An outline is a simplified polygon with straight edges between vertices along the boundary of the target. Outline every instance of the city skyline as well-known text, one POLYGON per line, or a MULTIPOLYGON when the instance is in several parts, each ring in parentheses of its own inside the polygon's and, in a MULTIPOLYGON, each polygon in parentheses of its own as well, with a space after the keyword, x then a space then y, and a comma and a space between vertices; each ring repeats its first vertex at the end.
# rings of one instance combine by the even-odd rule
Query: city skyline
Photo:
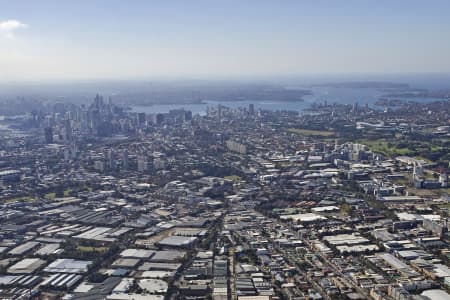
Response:
POLYGON ((323 74, 412 73, 450 73, 450 41, 446 38, 450 33, 450 21, 446 14, 450 6, 447 1, 435 1, 431 4, 419 1, 348 1, 344 2, 318 1, 287 1, 282 4, 271 1, 184 2, 180 1, 161 2, 153 1, 97 1, 84 1, 0 1, 0 82, 39 80, 190 78, 220 79, 227 78, 257 78, 323 74))
POLYGON ((0 299, 33 300, 389 300, 450 300, 450 17, 450 1, 286 0, 207 1, 171 0, 0 0, 0 299))

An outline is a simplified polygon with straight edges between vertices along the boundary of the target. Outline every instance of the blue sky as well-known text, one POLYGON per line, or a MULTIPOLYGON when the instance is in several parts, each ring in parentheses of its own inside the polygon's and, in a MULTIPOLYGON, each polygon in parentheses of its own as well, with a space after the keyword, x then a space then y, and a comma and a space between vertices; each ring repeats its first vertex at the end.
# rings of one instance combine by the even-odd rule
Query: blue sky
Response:
POLYGON ((225 78, 285 76, 308 74, 367 73, 391 73, 450 72, 450 1, 379 0, 301 1, 229 0, 225 1, 181 0, 142 1, 134 0, 53 0, 26 1, 20 0, 0 0, 0 81, 22 80, 109 79, 172 78, 225 78))

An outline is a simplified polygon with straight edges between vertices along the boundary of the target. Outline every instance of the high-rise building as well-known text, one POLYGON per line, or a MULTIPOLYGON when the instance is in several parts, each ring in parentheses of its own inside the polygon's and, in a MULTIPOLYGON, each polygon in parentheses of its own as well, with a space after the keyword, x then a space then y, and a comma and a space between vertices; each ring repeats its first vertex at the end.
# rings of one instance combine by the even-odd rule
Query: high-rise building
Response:
POLYGON ((108 165, 109 169, 113 169, 114 165, 113 158, 113 154, 112 149, 108 149, 107 155, 108 161, 108 165))
POLYGON ((160 113, 158 113, 155 115, 155 119, 154 123, 157 125, 159 125, 163 123, 164 121, 164 114, 160 113))
POLYGON ((89 127, 91 131, 92 134, 97 135, 98 131, 98 128, 101 120, 100 115, 100 111, 97 109, 93 109, 95 110, 90 110, 90 117, 89 115, 90 122, 89 127))
POLYGON ((78 145, 76 143, 72 143, 70 151, 71 153, 71 158, 75 160, 77 158, 78 152, 78 145))
POLYGON ((82 133, 88 133, 89 129, 89 114, 87 110, 83 110, 80 115, 81 129, 82 133))
POLYGON ((143 172, 147 171, 148 165, 147 161, 145 156, 138 156, 137 160, 137 164, 138 172, 143 172))
POLYGON ((166 165, 165 160, 164 160, 160 158, 157 158, 153 160, 153 168, 156 170, 164 169, 166 165))
POLYGON ((100 109, 104 107, 103 97, 98 94, 97 94, 95 98, 94 97, 94 101, 93 105, 95 109, 100 109))
POLYGON ((64 128, 65 130, 65 140, 67 141, 71 141, 73 136, 72 128, 70 119, 67 119, 65 122, 64 128))
POLYGON ((423 175, 423 168, 421 164, 417 162, 414 163, 413 172, 413 179, 414 181, 420 179, 423 175))
POLYGON ((448 177, 449 177, 447 173, 441 173, 439 176, 439 181, 441 185, 442 188, 447 188, 448 186, 448 177))
POLYGON ((138 113, 137 115, 138 125, 140 126, 144 126, 146 122, 146 114, 144 113, 138 113))
POLYGON ((47 127, 44 132, 45 134, 45 141, 48 145, 49 144, 53 143, 53 128, 51 127, 47 127))
POLYGON ((217 112, 218 121, 221 122, 222 118, 222 107, 219 103, 218 107, 217 112))
POLYGON ((185 112, 185 121, 191 121, 192 119, 192 111, 188 110, 186 111, 185 112))
POLYGON ((123 157, 123 166, 126 171, 129 167, 129 161, 128 154, 128 150, 124 150, 123 157))
POLYGON ((252 115, 254 114, 254 104, 249 104, 249 114, 252 115))
POLYGON ((242 154, 246 154, 247 152, 247 148, 245 145, 238 142, 232 140, 228 140, 227 142, 226 140, 226 145, 229 151, 236 152, 242 154))

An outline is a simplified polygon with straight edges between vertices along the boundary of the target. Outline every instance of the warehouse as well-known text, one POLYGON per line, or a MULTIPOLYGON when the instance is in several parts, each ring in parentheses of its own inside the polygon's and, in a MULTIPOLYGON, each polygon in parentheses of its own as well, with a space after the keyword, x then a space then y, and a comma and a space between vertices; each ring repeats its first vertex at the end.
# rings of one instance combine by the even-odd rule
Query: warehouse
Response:
POLYGON ((140 260, 141 259, 129 258, 119 258, 112 263, 112 267, 117 267, 130 268, 128 269, 133 268, 139 264, 140 260))
POLYGON ((8 254, 13 255, 23 255, 28 252, 38 247, 40 243, 39 242, 29 241, 14 248, 8 252, 8 254))
POLYGON ((57 259, 57 260, 53 262, 44 269, 45 272, 52 273, 78 273, 76 274, 86 273, 88 270, 88 266, 92 264, 92 261, 88 261, 69 259, 57 259))
POLYGON ((351 246, 352 245, 363 244, 369 242, 369 240, 368 239, 358 235, 354 234, 341 234, 337 235, 331 236, 326 236, 322 239, 332 245, 336 246, 343 245, 351 246))
POLYGON ((127 249, 123 251, 120 254, 121 257, 131 258, 135 258, 146 259, 151 258, 155 253, 156 252, 152 250, 140 249, 127 249))
POLYGON ((72 274, 56 273, 47 278, 41 285, 44 286, 48 286, 48 287, 65 289, 66 288, 71 288, 82 279, 82 275, 72 274))
POLYGON ((157 251, 154 256, 149 260, 152 262, 157 262, 161 263, 176 262, 182 259, 186 254, 186 252, 182 251, 170 250, 166 250, 164 251, 157 251))
POLYGON ((197 237, 183 236, 169 236, 158 242, 159 245, 164 246, 178 248, 189 248, 194 245, 197 240, 197 237))
POLYGON ((157 279, 140 279, 138 282, 138 286, 149 293, 154 294, 161 294, 166 293, 168 288, 168 284, 165 281, 157 279))
POLYGON ((305 214, 300 214, 284 215, 280 216, 280 219, 283 220, 291 220, 295 222, 308 223, 316 222, 326 220, 327 218, 323 216, 313 213, 303 213, 305 214))
POLYGON ((30 274, 37 270, 38 269, 46 263, 44 260, 37 258, 26 258, 18 262, 9 268, 8 268, 7 272, 11 274, 30 274))

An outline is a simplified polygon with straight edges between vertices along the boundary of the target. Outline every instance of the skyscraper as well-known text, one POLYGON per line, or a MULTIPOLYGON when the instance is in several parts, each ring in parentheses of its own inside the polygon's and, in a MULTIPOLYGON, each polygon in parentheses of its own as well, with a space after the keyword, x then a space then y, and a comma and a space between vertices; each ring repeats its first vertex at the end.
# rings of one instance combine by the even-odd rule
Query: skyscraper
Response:
POLYGON ((113 153, 112 149, 108 149, 107 155, 108 161, 108 167, 109 169, 113 169, 114 164, 113 157, 113 153))
POLYGON ((138 156, 137 161, 138 172, 143 172, 147 171, 148 165, 146 157, 141 155, 142 156, 138 156))
POLYGON ((128 154, 128 150, 125 149, 123 153, 123 166, 126 171, 129 167, 129 161, 128 154))
POLYGON ((137 115, 138 125, 141 127, 145 125, 146 121, 146 114, 144 113, 138 113, 137 115))
POLYGON ((46 127, 44 131, 45 137, 45 141, 48 145, 49 144, 53 143, 53 128, 51 127, 47 127, 47 129, 46 127))
POLYGON ((254 113, 254 104, 249 104, 249 111, 250 115, 253 115, 254 113))
POLYGON ((65 130, 65 140, 70 142, 71 141, 72 141, 73 134, 72 133, 72 128, 70 119, 67 119, 65 122, 64 128, 65 130))

